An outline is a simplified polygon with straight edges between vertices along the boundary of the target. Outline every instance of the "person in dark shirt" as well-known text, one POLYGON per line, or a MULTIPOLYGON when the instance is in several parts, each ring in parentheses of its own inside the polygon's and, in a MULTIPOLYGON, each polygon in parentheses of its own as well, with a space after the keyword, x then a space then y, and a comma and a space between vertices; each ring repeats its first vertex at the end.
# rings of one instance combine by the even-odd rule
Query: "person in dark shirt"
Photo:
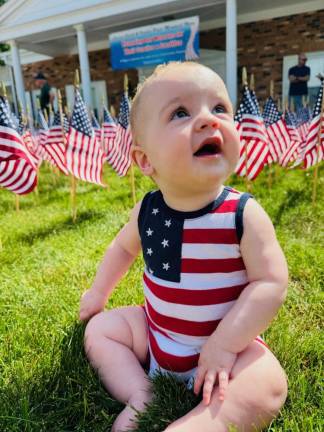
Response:
POLYGON ((288 75, 290 83, 289 94, 289 107, 290 109, 294 108, 296 110, 303 106, 303 96, 308 96, 308 88, 307 83, 310 78, 311 69, 306 65, 307 58, 305 54, 301 53, 298 57, 298 64, 295 66, 290 68, 288 75))
POLYGON ((41 89, 40 98, 39 97, 40 103, 40 107, 43 112, 45 109, 48 115, 50 110, 49 107, 51 105, 53 109, 53 102, 55 97, 51 87, 48 82, 46 78, 42 72, 38 72, 34 79, 35 79, 35 83, 37 87, 37 88, 41 89))

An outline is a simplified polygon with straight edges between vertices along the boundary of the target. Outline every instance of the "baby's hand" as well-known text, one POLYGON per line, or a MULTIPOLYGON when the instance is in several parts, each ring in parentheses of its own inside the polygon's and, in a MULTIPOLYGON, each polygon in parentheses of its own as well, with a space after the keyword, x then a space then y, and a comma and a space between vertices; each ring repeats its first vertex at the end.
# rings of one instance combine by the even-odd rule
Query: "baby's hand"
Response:
POLYGON ((219 399, 224 401, 227 385, 228 387, 229 376, 237 357, 237 354, 224 350, 212 335, 203 346, 200 355, 195 379, 194 388, 195 395, 199 393, 203 384, 203 402, 205 405, 209 405, 213 389, 218 379, 219 391, 219 399))
POLYGON ((80 306, 79 319, 82 321, 86 321, 96 314, 103 310, 107 299, 106 296, 92 289, 88 289, 81 297, 80 306))

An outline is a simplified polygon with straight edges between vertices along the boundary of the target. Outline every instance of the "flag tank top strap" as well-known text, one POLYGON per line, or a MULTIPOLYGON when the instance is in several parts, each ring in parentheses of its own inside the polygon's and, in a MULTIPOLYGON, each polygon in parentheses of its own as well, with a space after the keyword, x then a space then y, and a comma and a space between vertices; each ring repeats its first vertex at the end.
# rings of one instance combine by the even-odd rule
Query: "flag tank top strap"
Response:
POLYGON ((243 234, 244 229, 243 222, 243 214, 245 206, 247 202, 250 198, 254 198, 252 197, 254 196, 248 193, 242 193, 240 197, 238 203, 235 216, 235 222, 237 237, 239 242, 241 241, 243 234))

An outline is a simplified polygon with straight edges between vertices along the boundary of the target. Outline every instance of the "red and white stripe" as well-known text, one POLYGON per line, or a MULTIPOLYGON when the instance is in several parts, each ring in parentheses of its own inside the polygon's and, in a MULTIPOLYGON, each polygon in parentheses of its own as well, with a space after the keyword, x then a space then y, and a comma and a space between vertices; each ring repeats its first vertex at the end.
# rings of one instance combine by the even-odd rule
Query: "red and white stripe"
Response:
POLYGON ((324 113, 322 113, 315 117, 312 121, 309 128, 307 137, 306 144, 303 156, 303 168, 307 169, 323 160, 324 148, 324 113))
POLYGON ((49 162, 53 165, 59 168, 59 170, 66 175, 70 174, 67 168, 66 157, 66 146, 65 142, 66 138, 62 129, 62 125, 56 125, 58 126, 53 126, 49 129, 47 137, 46 144, 42 146, 50 158, 49 162))
POLYGON ((246 176, 250 180, 254 180, 259 174, 262 170, 264 166, 268 161, 269 151, 268 145, 263 142, 254 140, 251 141, 241 140, 240 158, 235 171, 239 176, 246 176))
POLYGON ((104 186, 102 179, 102 166, 104 158, 104 154, 100 144, 97 140, 94 132, 91 137, 90 137, 79 132, 71 126, 67 138, 66 158, 68 171, 73 174, 77 178, 89 182, 104 186))
POLYGON ((100 145, 102 146, 103 144, 103 133, 102 129, 98 128, 94 128, 94 132, 97 140, 100 145))
POLYGON ((254 180, 262 170, 264 166, 268 161, 269 151, 268 138, 265 126, 263 120, 255 116, 248 114, 244 114, 241 124, 241 141, 240 158, 235 171, 239 176, 247 176, 249 180, 254 180))
POLYGON ((35 137, 31 134, 30 130, 26 130, 22 136, 22 139, 25 145, 30 153, 32 157, 32 159, 37 169, 39 168, 42 162, 42 158, 38 155, 35 152, 37 146, 36 141, 36 137, 35 137))
POLYGON ((286 125, 283 119, 280 120, 270 125, 266 128, 267 136, 268 134, 269 149, 273 162, 279 162, 283 154, 285 153, 286 149, 290 147, 290 138, 289 133, 286 127, 286 125))
POLYGON ((233 305, 248 282, 246 270, 241 256, 239 242, 236 235, 235 214, 239 200, 240 194, 232 190, 222 204, 212 212, 195 219, 185 219, 184 223, 181 268, 181 282, 171 282, 155 277, 146 269, 143 278, 145 301, 145 309, 149 326, 149 342, 151 362, 150 370, 152 375, 158 367, 162 370, 176 372, 180 377, 187 378, 193 375, 196 367, 201 347, 233 305))
POLYGON ((290 137, 290 145, 285 151, 282 155, 279 161, 280 165, 284 167, 289 166, 287 165, 291 162, 296 161, 297 158, 301 151, 303 143, 298 131, 297 130, 294 126, 290 126, 286 125, 287 130, 290 137))
POLYGON ((305 142, 307 137, 309 126, 310 122, 305 122, 301 124, 297 127, 297 130, 300 136, 302 141, 305 142))
POLYGON ((106 158, 108 162, 113 168, 117 173, 118 175, 122 176, 126 175, 131 163, 130 149, 132 144, 132 138, 130 129, 130 125, 126 129, 119 124, 118 124, 115 137, 113 141, 113 146, 111 150, 108 154, 106 158))
POLYGON ((18 160, 15 160, 3 162, 0 162, 0 185, 5 188, 15 193, 20 195, 27 194, 33 191, 37 185, 37 172, 35 168, 22 159, 18 160))
POLYGON ((114 141, 116 135, 117 129, 117 125, 112 123, 104 123, 102 124, 103 136, 103 145, 104 151, 106 155, 109 155, 113 147, 114 141))
POLYGON ((20 195, 29 193, 37 186, 37 170, 33 159, 18 132, 8 127, 0 126, 0 186, 20 195))

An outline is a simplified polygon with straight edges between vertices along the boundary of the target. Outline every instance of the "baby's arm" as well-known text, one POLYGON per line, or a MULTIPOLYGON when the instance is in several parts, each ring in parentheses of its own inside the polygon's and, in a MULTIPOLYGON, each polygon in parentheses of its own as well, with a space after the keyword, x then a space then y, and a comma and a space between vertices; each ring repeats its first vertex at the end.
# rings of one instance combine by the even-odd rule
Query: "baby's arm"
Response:
POLYGON ((288 279, 288 273, 286 261, 275 234, 273 226, 268 216, 259 204, 251 198, 246 204, 243 216, 244 232, 241 242, 241 251, 247 272, 249 283, 233 306, 222 320, 215 331, 209 338, 203 347, 200 356, 194 390, 198 393, 203 383, 204 402, 208 404, 210 399, 210 395, 218 375, 220 390, 220 397, 223 398, 228 381, 228 377, 235 362, 238 353, 242 352, 255 338, 259 334, 265 330, 277 312, 285 298, 288 279))
POLYGON ((84 293, 81 299, 80 306, 80 320, 88 320, 94 315, 102 311, 112 291, 122 277, 129 268, 139 253, 141 248, 140 238, 139 236, 137 222, 139 210, 141 203, 138 203, 131 212, 130 220, 121 230, 109 246, 99 267, 94 281, 91 288, 84 293))

